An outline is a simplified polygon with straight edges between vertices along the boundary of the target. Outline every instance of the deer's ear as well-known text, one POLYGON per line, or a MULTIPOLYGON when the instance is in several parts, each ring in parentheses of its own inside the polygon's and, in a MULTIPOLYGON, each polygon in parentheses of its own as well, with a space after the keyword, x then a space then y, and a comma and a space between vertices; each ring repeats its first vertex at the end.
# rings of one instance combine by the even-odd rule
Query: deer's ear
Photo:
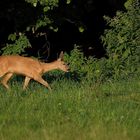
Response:
POLYGON ((62 50, 59 56, 59 59, 62 60, 63 60, 64 54, 62 50))

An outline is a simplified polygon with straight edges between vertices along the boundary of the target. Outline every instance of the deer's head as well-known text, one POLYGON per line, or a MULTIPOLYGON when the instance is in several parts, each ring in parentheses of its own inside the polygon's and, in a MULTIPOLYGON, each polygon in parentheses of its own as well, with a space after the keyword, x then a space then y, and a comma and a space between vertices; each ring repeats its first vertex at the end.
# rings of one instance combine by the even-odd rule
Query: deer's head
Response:
POLYGON ((61 52, 58 59, 57 60, 57 65, 58 69, 63 70, 61 71, 68 72, 69 70, 69 68, 67 64, 65 64, 65 62, 63 60, 63 56, 64 56, 63 52, 61 52))

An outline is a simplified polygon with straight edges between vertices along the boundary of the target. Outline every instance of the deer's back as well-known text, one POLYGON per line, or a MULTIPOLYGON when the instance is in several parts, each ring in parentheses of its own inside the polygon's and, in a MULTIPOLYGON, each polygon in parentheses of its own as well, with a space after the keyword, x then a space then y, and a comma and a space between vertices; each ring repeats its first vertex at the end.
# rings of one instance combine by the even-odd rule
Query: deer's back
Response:
POLYGON ((42 69, 39 61, 28 57, 24 57, 20 56, 8 55, 10 56, 0 56, 0 71, 6 71, 8 74, 8 72, 20 74, 32 76, 33 75, 36 73, 41 73, 42 71, 42 69))

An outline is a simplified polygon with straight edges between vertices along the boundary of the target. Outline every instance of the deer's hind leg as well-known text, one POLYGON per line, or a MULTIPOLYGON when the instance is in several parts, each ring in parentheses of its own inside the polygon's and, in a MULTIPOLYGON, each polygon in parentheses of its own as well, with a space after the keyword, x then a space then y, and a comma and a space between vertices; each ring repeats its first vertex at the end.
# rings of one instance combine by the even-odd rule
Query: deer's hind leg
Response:
POLYGON ((1 81, 1 82, 4 86, 5 88, 9 89, 9 87, 7 83, 13 75, 13 73, 6 73, 8 74, 4 75, 1 81))

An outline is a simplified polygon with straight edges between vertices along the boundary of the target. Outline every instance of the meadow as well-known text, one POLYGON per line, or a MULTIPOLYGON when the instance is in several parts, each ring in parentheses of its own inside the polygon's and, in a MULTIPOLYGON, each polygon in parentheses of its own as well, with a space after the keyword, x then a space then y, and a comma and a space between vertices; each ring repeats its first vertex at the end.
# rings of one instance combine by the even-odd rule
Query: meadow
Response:
POLYGON ((50 83, 53 89, 50 93, 44 86, 32 81, 26 91, 22 91, 22 81, 14 79, 9 83, 11 86, 11 90, 8 91, 0 85, 0 140, 113 140, 140 140, 140 79, 134 78, 126 80, 116 81, 112 80, 101 83, 95 83, 84 81, 79 82, 69 79, 63 78, 58 79, 53 79, 50 83))

